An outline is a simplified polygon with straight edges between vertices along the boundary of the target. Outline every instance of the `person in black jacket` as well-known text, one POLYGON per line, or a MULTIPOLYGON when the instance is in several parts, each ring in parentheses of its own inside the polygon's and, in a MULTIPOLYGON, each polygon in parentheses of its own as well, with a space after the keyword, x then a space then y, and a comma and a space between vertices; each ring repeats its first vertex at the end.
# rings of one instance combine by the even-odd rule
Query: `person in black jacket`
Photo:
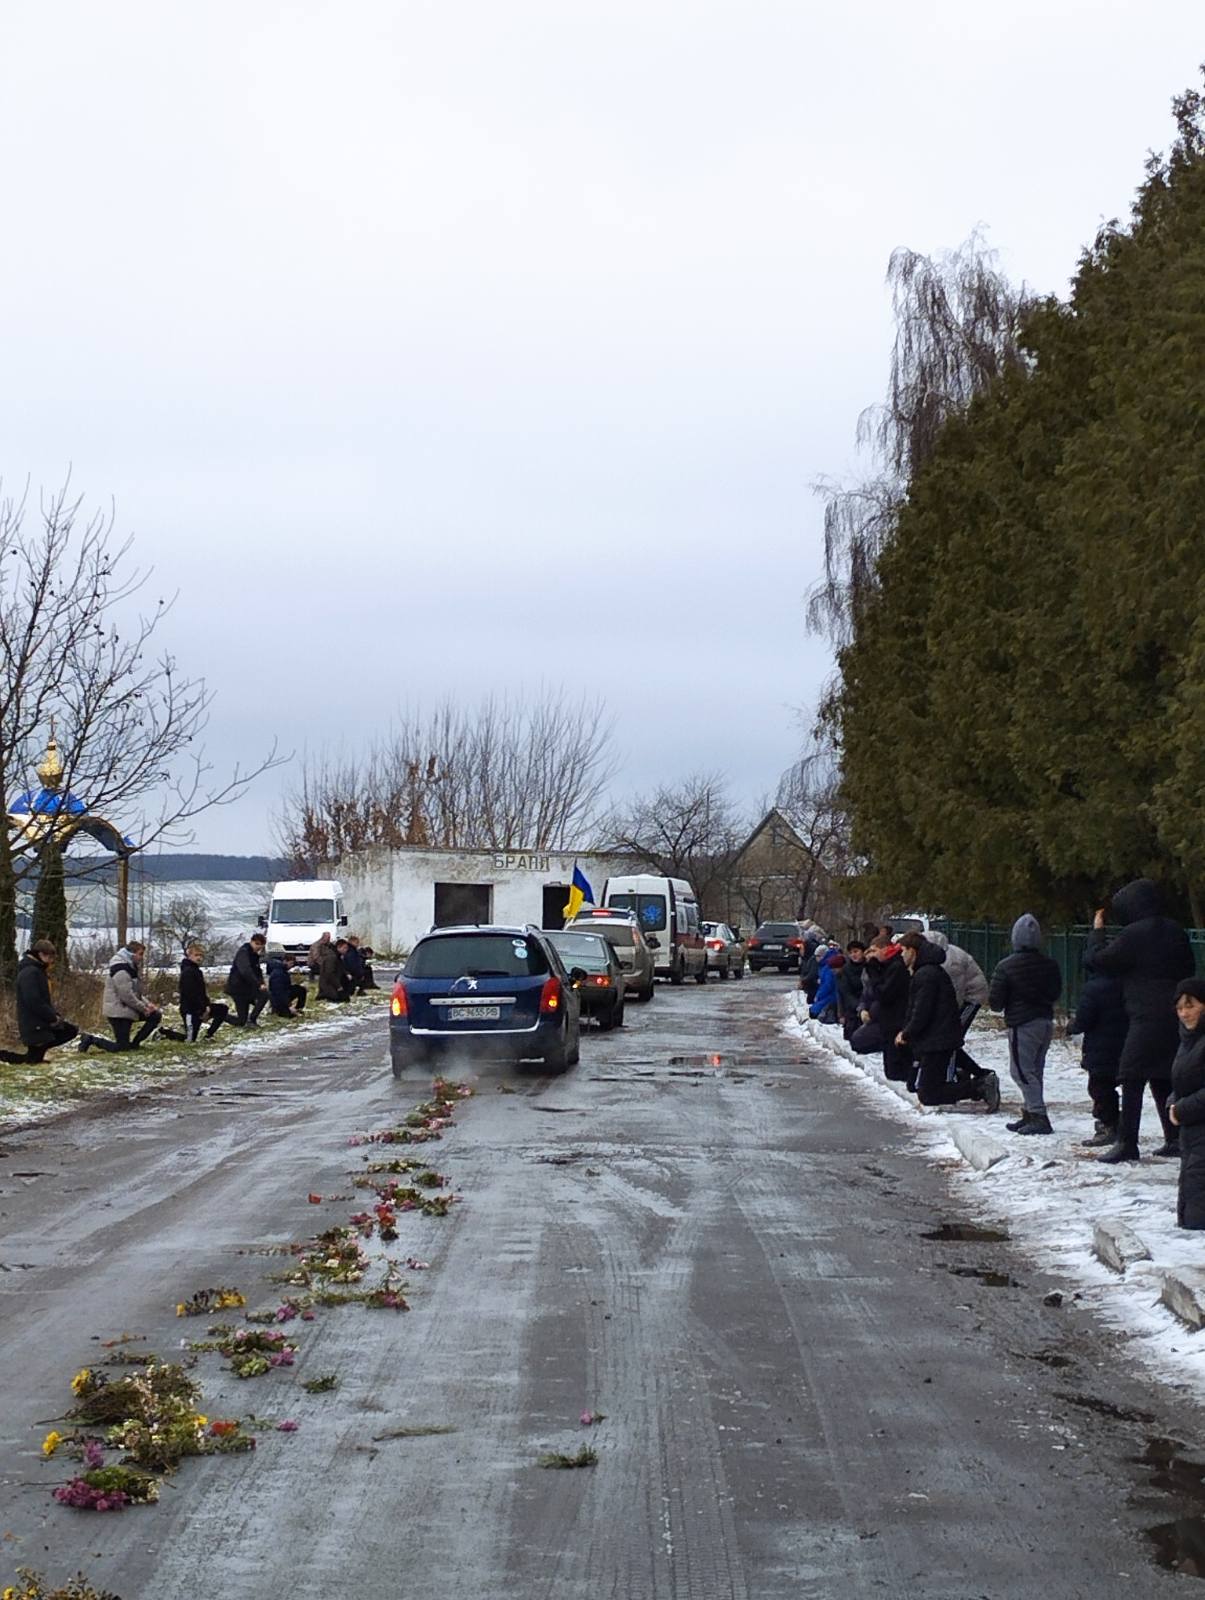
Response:
POLYGON ((1165 1142, 1156 1155, 1178 1154, 1178 1134, 1166 1111, 1171 1084, 1171 1069, 1179 1041, 1173 1000, 1178 982, 1195 975, 1195 959, 1184 928, 1165 912, 1162 894, 1150 879, 1136 879, 1113 897, 1112 910, 1123 929, 1112 941, 1107 938, 1104 909, 1097 911, 1089 944, 1098 973, 1120 979, 1129 1023, 1119 1065, 1122 1097, 1118 1142, 1096 1159, 1109 1164, 1139 1160, 1138 1141, 1145 1085, 1149 1083, 1163 1128, 1165 1142))
POLYGON ((352 995, 364 993, 365 963, 359 947, 359 939, 350 935, 344 941, 340 941, 338 946, 340 955, 352 995))
POLYGON ((1085 979, 1075 1013, 1067 1029, 1067 1037, 1083 1036, 1082 1065, 1088 1075, 1087 1084, 1095 1121, 1095 1132, 1081 1143, 1086 1147, 1112 1146, 1117 1142, 1120 1119, 1120 1103, 1118 1093, 1119 1063, 1129 1025, 1121 983, 1098 972, 1091 950, 1086 950, 1083 959, 1085 979))
POLYGON ((875 942, 868 951, 866 985, 870 1005, 866 1010, 878 1025, 885 1076, 894 1081, 905 1082, 910 1091, 915 1088, 917 1070, 910 1047, 898 1041, 908 1009, 910 990, 909 970, 903 959, 900 946, 890 943, 879 944, 875 942))
POLYGON ((244 1027, 258 1027, 258 1018, 268 1000, 268 990, 260 959, 266 944, 264 935, 257 933, 238 949, 226 983, 226 992, 234 1002, 238 1025, 244 1027))
POLYGON ((293 955, 282 952, 272 952, 267 959, 267 979, 270 1004, 273 1015, 284 1017, 299 1016, 304 1009, 307 993, 305 986, 292 978, 296 959, 293 955))
POLYGON ((1023 1097, 1022 1118, 1005 1125, 1012 1132, 1022 1134, 1052 1134, 1044 1099, 1044 1068, 1053 1033, 1054 1005, 1062 991, 1062 975, 1057 963, 1041 951, 1041 928, 1035 917, 1026 912, 1014 923, 1011 939, 1013 953, 998 963, 989 987, 989 1007, 1003 1013, 1010 1045, 1010 1072, 1023 1097))
POLYGON ((920 1103, 927 1106, 945 1105, 964 1100, 984 1100, 988 1097, 983 1083, 952 1079, 949 1069, 963 1038, 960 1009, 953 983, 944 969, 945 952, 918 933, 910 931, 900 939, 901 957, 911 974, 907 1013, 894 1043, 910 1049, 917 1064, 916 1091, 920 1103))
POLYGON ((42 939, 34 942, 18 966, 15 986, 18 1033, 27 1050, 22 1054, 0 1050, 0 1061, 10 1064, 38 1064, 44 1061, 48 1050, 71 1041, 78 1036, 79 1029, 60 1015, 51 998, 49 974, 57 957, 57 949, 51 941, 42 939))
POLYGON ((848 1041, 859 1026, 862 1003, 863 980, 865 975, 865 947, 861 940, 853 939, 847 944, 844 964, 837 974, 838 1015, 842 1026, 844 1038, 848 1041))
POLYGON ((1205 981, 1194 977, 1182 981, 1176 990, 1175 1007, 1179 1025, 1180 1044, 1172 1066, 1171 1095, 1168 1105, 1169 1119, 1178 1128, 1181 1160, 1178 1194, 1177 1218, 1180 1228, 1205 1231, 1205 981))
POLYGON ((188 946, 180 965, 179 992, 179 1007, 184 1025, 184 1034, 180 1034, 161 1028, 160 1033, 169 1038, 196 1042, 203 1022, 208 1021, 207 1038, 212 1038, 222 1024, 228 1020, 231 1009, 223 1003, 210 1000, 201 964, 204 954, 203 947, 195 943, 188 946))

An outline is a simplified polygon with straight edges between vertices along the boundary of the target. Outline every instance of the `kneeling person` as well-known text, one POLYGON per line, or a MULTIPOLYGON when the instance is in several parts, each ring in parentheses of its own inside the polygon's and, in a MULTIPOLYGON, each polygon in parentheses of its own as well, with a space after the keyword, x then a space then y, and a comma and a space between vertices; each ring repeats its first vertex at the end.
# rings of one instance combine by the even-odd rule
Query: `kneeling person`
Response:
POLYGON ((0 1050, 0 1060, 12 1064, 38 1064, 44 1061, 47 1050, 69 1042, 78 1036, 79 1028, 64 1019, 53 1004, 49 986, 49 973, 57 957, 57 949, 51 941, 43 939, 34 942, 18 966, 16 981, 16 1010, 19 1036, 27 1048, 24 1055, 0 1050))
POLYGON ((282 1017, 299 1016, 304 1009, 307 994, 306 987, 292 978, 297 958, 290 954, 275 952, 269 955, 266 966, 270 1007, 273 1014, 282 1017))

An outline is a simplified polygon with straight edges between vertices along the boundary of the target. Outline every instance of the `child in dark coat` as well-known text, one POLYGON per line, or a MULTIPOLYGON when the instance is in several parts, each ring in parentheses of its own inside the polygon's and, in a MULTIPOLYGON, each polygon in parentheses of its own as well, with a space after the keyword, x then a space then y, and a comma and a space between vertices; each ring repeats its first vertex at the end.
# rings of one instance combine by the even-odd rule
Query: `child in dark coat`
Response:
POLYGON ((1085 980, 1076 1010, 1067 1030, 1067 1037, 1083 1036, 1081 1065, 1088 1074, 1087 1085, 1095 1121, 1094 1135, 1082 1142, 1087 1147, 1110 1146, 1117 1142, 1120 1117, 1119 1084, 1119 1066, 1129 1024, 1121 980, 1099 973, 1090 948, 1082 959, 1085 980))

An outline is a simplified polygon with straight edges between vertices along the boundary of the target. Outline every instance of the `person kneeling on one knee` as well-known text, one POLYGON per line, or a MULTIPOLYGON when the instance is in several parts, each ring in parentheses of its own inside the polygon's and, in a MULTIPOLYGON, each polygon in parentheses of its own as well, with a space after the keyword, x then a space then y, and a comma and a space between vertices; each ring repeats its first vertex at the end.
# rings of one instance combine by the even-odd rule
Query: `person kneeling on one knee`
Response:
POLYGON ((964 1100, 987 1100, 989 1090, 986 1081, 968 1082, 951 1079, 951 1062, 962 1041, 961 1013, 954 986, 944 968, 945 952, 918 933, 909 932, 899 940, 902 957, 911 974, 907 1015, 895 1041, 898 1046, 911 1048, 917 1068, 916 1091, 919 1102, 927 1106, 949 1105, 964 1100))

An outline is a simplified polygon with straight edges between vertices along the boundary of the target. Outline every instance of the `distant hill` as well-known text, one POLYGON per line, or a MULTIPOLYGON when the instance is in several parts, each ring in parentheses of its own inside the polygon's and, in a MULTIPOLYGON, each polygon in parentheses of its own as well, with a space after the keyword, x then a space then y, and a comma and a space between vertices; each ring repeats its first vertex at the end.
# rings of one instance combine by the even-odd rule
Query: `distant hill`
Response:
MULTIPOLYGON (((131 862, 131 876, 147 881, 168 883, 180 881, 271 882, 289 875, 288 864, 282 860, 261 856, 182 853, 135 855, 131 862)), ((68 855, 65 865, 69 876, 84 875, 104 881, 115 876, 115 863, 111 857, 68 855)))

